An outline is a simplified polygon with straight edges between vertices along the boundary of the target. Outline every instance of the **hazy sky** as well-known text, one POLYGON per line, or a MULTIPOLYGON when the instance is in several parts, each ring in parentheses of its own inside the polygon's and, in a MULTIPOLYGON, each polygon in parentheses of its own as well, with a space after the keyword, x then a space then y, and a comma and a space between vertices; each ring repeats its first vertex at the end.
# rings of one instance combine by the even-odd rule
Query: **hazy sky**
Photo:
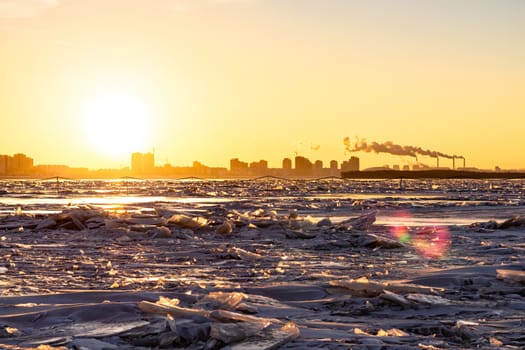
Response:
MULTIPOLYGON (((227 166, 234 156, 246 161, 268 159, 271 166, 279 166, 283 157, 293 157, 296 152, 315 160, 346 159, 343 137, 358 137, 373 141, 412 145, 466 157, 468 165, 486 168, 525 168, 525 0, 89 0, 0 0, 0 154, 23 152, 35 158, 37 164, 67 164, 92 168, 128 166, 130 151, 155 151, 158 164, 190 165, 194 159, 213 166, 227 166)), ((360 153, 363 167, 386 164, 409 164, 413 158, 360 153)), ((423 163, 434 164, 434 160, 422 158, 423 163)))

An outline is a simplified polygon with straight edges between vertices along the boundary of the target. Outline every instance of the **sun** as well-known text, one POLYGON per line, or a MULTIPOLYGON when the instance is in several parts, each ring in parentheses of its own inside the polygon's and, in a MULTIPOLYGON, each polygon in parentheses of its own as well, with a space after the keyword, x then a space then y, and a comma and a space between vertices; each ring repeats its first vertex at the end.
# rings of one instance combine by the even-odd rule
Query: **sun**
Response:
POLYGON ((151 146, 150 141, 151 123, 152 117, 150 111, 144 101, 139 98, 128 93, 117 91, 100 93, 85 99, 82 108, 82 112, 85 138, 88 145, 99 153, 113 157, 120 157, 128 155, 136 151, 143 151, 151 146))

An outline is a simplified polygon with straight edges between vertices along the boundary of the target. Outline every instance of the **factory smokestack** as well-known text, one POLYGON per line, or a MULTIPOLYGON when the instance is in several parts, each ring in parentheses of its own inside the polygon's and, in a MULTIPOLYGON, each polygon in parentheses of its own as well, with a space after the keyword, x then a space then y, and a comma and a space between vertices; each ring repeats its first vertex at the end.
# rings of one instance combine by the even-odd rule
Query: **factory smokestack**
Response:
POLYGON ((455 158, 460 159, 464 160, 463 161, 463 169, 467 168, 466 167, 466 161, 464 156, 455 156, 455 158))
POLYGON ((455 170, 455 162, 456 156, 453 156, 452 161, 453 159, 453 170, 455 170))
POLYGON ((349 152, 356 152, 361 151, 366 152, 385 153, 395 155, 415 157, 417 163, 417 157, 422 155, 434 158, 438 158, 439 157, 449 159, 453 159, 455 169, 455 161, 453 157, 462 158, 462 156, 451 155, 436 151, 420 148, 422 147, 410 146, 405 146, 394 144, 393 142, 389 141, 383 143, 373 142, 368 143, 367 140, 356 138, 356 142, 352 144, 349 137, 345 137, 343 141, 346 149, 349 152))
POLYGON ((437 167, 439 170, 440 165, 439 164, 439 157, 436 157, 437 161, 437 167))

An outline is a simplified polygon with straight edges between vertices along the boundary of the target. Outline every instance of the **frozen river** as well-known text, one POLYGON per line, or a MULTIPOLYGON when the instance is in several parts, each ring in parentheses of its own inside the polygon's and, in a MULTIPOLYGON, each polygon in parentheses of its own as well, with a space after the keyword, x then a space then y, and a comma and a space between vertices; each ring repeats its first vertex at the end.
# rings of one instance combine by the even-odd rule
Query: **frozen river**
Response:
POLYGON ((55 213, 71 207, 86 205, 99 207, 112 212, 146 213, 157 208, 195 212, 217 208, 248 210, 256 208, 272 209, 279 213, 295 211, 300 215, 308 215, 315 221, 327 217, 336 222, 372 209, 377 211, 377 224, 396 226, 468 225, 474 222, 497 221, 525 213, 524 180, 402 180, 370 180, 362 181, 333 179, 311 180, 293 180, 265 178, 257 180, 112 180, 8 180, 0 181, 0 216, 20 212, 37 215, 55 213))
POLYGON ((290 180, 266 178, 255 180, 233 180, 63 181, 0 181, 0 314, 0 331, 11 334, 0 339, 0 348, 42 344, 72 346, 88 341, 100 348, 159 348, 164 338, 182 348, 204 348, 204 342, 213 341, 211 327, 233 327, 262 324, 269 328, 245 341, 259 341, 262 335, 272 340, 288 328, 294 336, 278 342, 280 350, 331 349, 520 349, 524 346, 525 282, 525 212, 524 183, 520 180, 445 180, 361 181, 334 179, 314 180, 290 180), (223 318, 222 304, 234 309, 227 312, 235 323, 223 318), (160 308, 162 315, 151 315, 144 307, 160 308), (175 316, 167 318, 164 302, 168 302, 175 316), (230 307, 218 298, 243 302, 230 307), (190 329, 201 329, 197 338, 188 333, 190 329))

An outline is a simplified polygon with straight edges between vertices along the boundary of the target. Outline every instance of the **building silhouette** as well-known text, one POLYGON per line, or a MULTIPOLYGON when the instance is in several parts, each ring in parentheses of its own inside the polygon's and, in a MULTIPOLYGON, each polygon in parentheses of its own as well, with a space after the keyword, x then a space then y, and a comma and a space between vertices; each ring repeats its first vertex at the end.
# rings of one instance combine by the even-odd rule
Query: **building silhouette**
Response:
POLYGON ((312 173, 313 166, 312 162, 308 159, 304 157, 300 156, 296 156, 295 159, 295 167, 296 175, 301 176, 310 176, 312 173))
MULTIPOLYGON (((254 177, 268 176, 283 177, 314 177, 318 178, 332 176, 341 176, 337 160, 331 160, 328 167, 324 167, 323 161, 317 160, 313 162, 307 158, 299 155, 294 158, 284 158, 282 162, 282 167, 270 168, 267 160, 245 162, 236 158, 230 159, 230 169, 219 167, 209 167, 195 160, 191 166, 173 166, 169 164, 159 167, 155 167, 155 158, 153 153, 145 153, 135 152, 130 155, 131 166, 114 169, 105 169, 91 170, 87 168, 73 168, 66 165, 34 165, 33 159, 19 152, 13 156, 5 155, 0 155, 0 176, 63 176, 73 178, 116 178, 130 176, 135 176, 143 178, 183 178, 190 177, 219 178, 254 177), (295 164, 291 163, 293 159, 295 164)), ((348 161, 344 161, 341 165, 343 171, 354 171, 359 170, 359 158, 351 157, 348 161)))
POLYGON ((8 167, 13 173, 18 174, 25 174, 29 172, 33 167, 33 159, 28 157, 24 154, 19 153, 11 157, 11 166, 8 165, 8 167))
POLYGON ((236 176, 254 176, 269 175, 270 172, 268 166, 268 162, 265 160, 255 161, 250 163, 241 161, 237 158, 235 158, 230 160, 230 171, 231 175, 236 176))
POLYGON ((7 155, 0 155, 0 174, 3 175, 7 174, 7 168, 8 170, 7 164, 8 166, 8 160, 9 156, 7 155))
POLYGON ((155 163, 154 154, 152 153, 145 153, 144 156, 144 172, 147 173, 153 173, 155 169, 155 163))
POLYGON ((34 169, 34 160, 26 155, 21 153, 17 153, 12 156, 6 155, 0 155, 0 175, 27 175, 31 174, 34 169))
POLYGON ((138 175, 147 175, 155 173, 154 157, 154 153, 144 153, 136 152, 131 155, 131 170, 133 174, 138 175))
POLYGON ((289 158, 284 158, 282 161, 282 167, 280 173, 277 175, 282 176, 292 176, 293 172, 292 165, 292 160, 289 158))
POLYGON ((247 176, 249 173, 248 168, 249 170, 249 166, 247 162, 240 161, 238 158, 235 158, 230 160, 230 171, 232 175, 239 176, 247 176))
POLYGON ((352 156, 348 161, 344 161, 341 166, 341 171, 345 172, 350 171, 359 171, 360 169, 360 160, 358 157, 352 156))
POLYGON ((252 175, 268 175, 268 162, 265 160, 261 160, 259 161, 250 163, 250 170, 252 175))

